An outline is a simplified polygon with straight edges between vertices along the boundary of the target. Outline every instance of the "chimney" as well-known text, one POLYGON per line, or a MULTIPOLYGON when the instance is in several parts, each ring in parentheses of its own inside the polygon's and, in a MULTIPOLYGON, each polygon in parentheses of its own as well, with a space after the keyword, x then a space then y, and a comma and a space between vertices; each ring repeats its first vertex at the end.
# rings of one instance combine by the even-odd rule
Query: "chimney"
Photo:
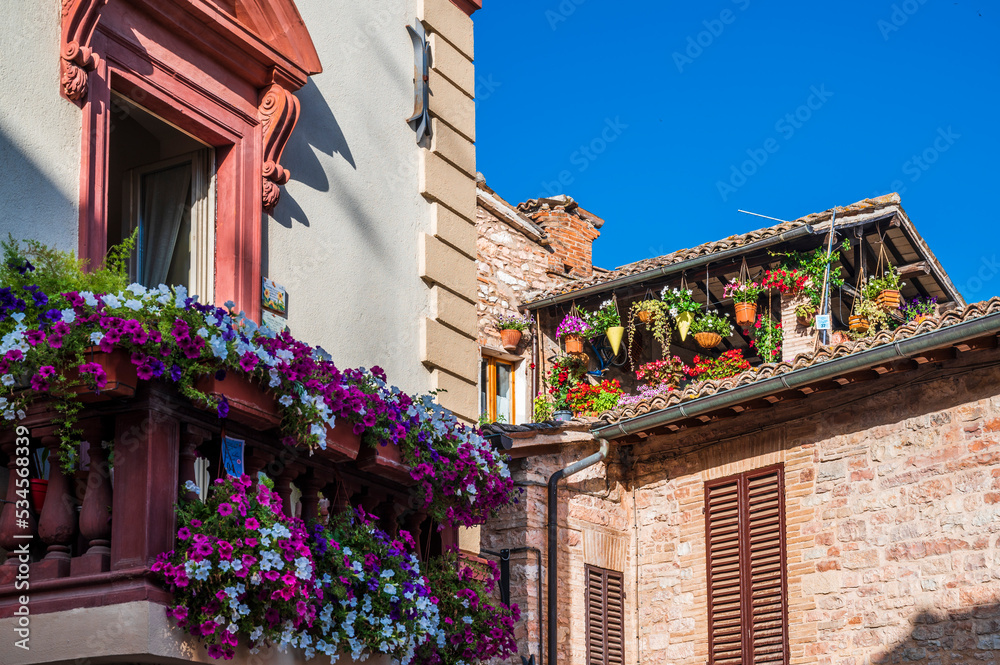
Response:
POLYGON ((530 200, 518 205, 518 210, 526 214, 539 226, 544 230, 550 242, 551 251, 549 271, 578 278, 587 278, 593 275, 592 249, 593 241, 599 237, 604 220, 584 210, 570 197, 563 195, 553 197, 530 200))

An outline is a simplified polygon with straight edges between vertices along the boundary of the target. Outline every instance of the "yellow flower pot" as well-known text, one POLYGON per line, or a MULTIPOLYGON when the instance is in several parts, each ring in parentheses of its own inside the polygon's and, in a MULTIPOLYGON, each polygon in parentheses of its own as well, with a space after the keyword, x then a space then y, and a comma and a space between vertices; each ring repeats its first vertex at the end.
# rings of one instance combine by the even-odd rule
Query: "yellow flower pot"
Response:
POLYGON ((621 341, 626 328, 619 326, 609 327, 606 331, 606 335, 612 347, 613 353, 617 355, 621 346, 621 341))
POLYGON ((676 317, 677 327, 681 341, 685 340, 691 325, 694 319, 694 312, 686 311, 681 313, 676 317))

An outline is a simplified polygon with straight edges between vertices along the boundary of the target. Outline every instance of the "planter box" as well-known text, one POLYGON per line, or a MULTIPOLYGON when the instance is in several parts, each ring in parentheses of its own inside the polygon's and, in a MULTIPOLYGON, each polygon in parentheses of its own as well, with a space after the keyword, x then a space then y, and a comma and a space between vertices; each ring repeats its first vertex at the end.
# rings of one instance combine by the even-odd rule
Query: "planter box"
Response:
POLYGON ((93 389, 89 380, 80 377, 79 370, 75 367, 66 371, 65 376, 70 385, 71 392, 80 395, 80 401, 90 403, 118 398, 129 398, 134 396, 138 380, 136 368, 131 362, 130 354, 123 349, 115 349, 109 353, 105 353, 93 348, 85 352, 85 362, 92 362, 100 364, 106 372, 108 381, 106 386, 98 391, 93 389))
POLYGON ((397 483, 408 486, 415 483, 409 472, 410 468, 402 462, 400 449, 392 443, 384 446, 378 445, 374 447, 364 446, 357 457, 356 464, 359 469, 380 476, 397 483))
POLYGON ((361 446, 361 436, 353 433, 353 426, 346 418, 342 417, 337 420, 335 428, 326 427, 327 436, 326 443, 326 449, 316 449, 313 454, 317 457, 336 463, 349 461, 357 459, 361 446))
MULTIPOLYGON (((275 428, 280 424, 279 406, 274 396, 244 375, 228 371, 225 379, 220 381, 213 375, 205 375, 195 383, 195 389, 217 398, 225 396, 229 404, 228 418, 249 426, 263 430, 275 428)), ((198 405, 203 409, 210 410, 205 405, 198 405)))

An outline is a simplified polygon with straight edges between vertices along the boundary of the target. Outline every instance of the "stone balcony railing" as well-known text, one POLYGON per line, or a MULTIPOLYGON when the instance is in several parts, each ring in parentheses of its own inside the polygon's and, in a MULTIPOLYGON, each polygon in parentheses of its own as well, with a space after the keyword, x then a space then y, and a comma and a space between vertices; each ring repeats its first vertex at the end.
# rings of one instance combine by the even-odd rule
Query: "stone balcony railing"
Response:
POLYGON ((176 529, 175 504, 182 498, 198 498, 184 489, 187 480, 196 481, 199 457, 206 460, 212 481, 221 472, 221 436, 245 439, 244 472, 254 478, 261 470, 271 478, 288 514, 298 514, 307 522, 321 516, 320 494, 330 499, 331 512, 350 505, 365 507, 389 533, 403 527, 414 535, 423 555, 437 553, 455 541, 454 531, 436 532, 425 515, 409 506, 409 475, 393 445, 376 450, 362 445, 346 423, 328 432, 329 448, 316 454, 282 445, 278 431, 279 417, 274 400, 239 376, 198 386, 207 392, 224 391, 230 404, 230 415, 222 421, 214 413, 199 408, 164 383, 134 380, 126 368, 101 394, 83 394, 84 407, 80 414, 79 471, 65 475, 56 460, 59 443, 53 424, 53 404, 38 402, 18 425, 28 431, 31 451, 47 447, 51 461, 46 494, 40 510, 25 514, 18 504, 16 434, 11 428, 0 432, 0 450, 6 458, 6 499, 0 511, 0 545, 8 554, 0 569, 0 617, 11 617, 25 588, 19 581, 28 580, 32 614, 139 601, 169 602, 169 595, 149 569, 159 554, 174 548, 176 529), (293 484, 302 494, 293 506, 293 484), (111 442, 112 458, 99 442, 111 442))

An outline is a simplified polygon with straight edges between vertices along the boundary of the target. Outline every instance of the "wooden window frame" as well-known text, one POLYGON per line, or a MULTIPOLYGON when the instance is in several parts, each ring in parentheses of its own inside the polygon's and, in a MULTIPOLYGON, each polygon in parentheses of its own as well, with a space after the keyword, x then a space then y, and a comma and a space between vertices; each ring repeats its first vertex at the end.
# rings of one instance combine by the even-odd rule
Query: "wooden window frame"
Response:
POLYGON ((490 423, 496 422, 497 414, 496 400, 497 396, 497 382, 496 365, 499 363, 510 366, 510 400, 511 422, 504 424, 513 424, 516 419, 516 393, 515 386, 516 362, 506 360, 492 356, 483 355, 482 362, 487 364, 486 378, 487 412, 486 415, 490 423))
POLYGON ((710 493, 715 488, 736 483, 737 489, 738 523, 738 553, 740 584, 741 665, 751 665, 755 662, 753 650, 746 647, 753 643, 752 599, 749 589, 752 574, 749 535, 752 522, 752 508, 749 504, 748 491, 750 481, 773 474, 777 479, 778 504, 780 517, 778 527, 780 551, 780 592, 783 634, 783 647, 782 664, 786 665, 790 662, 787 579, 788 575, 784 465, 780 463, 705 482, 704 490, 708 632, 708 665, 715 665, 713 599, 712 518, 710 511, 710 493))
POLYGON ((625 658, 624 622, 625 612, 625 590, 623 573, 586 564, 584 568, 585 578, 585 596, 584 600, 586 611, 586 665, 623 665, 625 658), (592 575, 598 575, 601 580, 601 594, 602 604, 600 612, 600 628, 604 646, 602 660, 598 662, 591 658, 591 648, 592 620, 594 615, 591 611, 590 584, 592 575), (620 620, 618 639, 621 646, 620 660, 612 660, 607 646, 611 637, 609 591, 608 593, 609 582, 612 578, 616 579, 621 590, 618 609, 620 620))

